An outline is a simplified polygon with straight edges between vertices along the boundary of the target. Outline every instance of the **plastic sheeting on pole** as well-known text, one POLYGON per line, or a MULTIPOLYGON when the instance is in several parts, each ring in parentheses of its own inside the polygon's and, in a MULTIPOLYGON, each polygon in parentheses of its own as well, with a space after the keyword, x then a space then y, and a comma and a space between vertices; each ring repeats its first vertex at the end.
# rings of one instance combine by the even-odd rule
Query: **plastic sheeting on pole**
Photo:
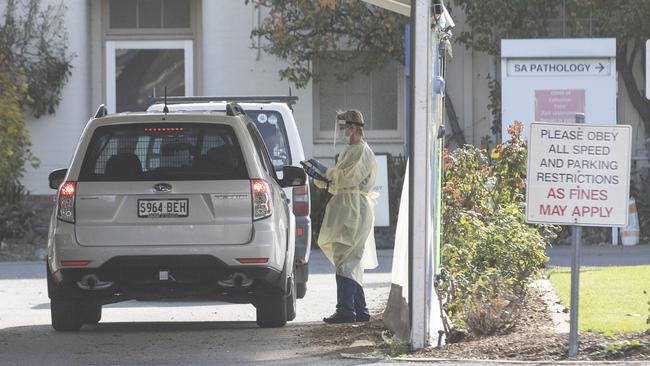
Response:
MULTIPOLYGON (((393 257, 391 279, 391 287, 387 304, 383 316, 383 321, 387 328, 391 330, 396 337, 404 341, 408 341, 410 336, 410 324, 408 300, 408 293, 409 254, 408 249, 409 231, 409 178, 407 174, 404 179, 399 208, 396 229, 393 257)), ((407 160, 406 171, 410 168, 407 160)))

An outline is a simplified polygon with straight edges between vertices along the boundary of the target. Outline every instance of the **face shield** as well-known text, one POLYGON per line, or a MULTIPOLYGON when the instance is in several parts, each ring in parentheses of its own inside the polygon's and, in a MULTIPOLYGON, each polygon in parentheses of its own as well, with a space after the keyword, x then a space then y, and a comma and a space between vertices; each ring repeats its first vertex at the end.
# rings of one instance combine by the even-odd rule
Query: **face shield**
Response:
POLYGON ((344 144, 346 143, 348 139, 345 133, 346 133, 346 121, 341 119, 336 119, 335 122, 333 134, 333 146, 335 149, 337 144, 344 144))
POLYGON ((356 110, 350 110, 346 111, 337 111, 337 116, 335 121, 335 125, 333 137, 333 145, 335 148, 337 143, 349 143, 350 139, 346 134, 347 128, 356 126, 363 127, 364 123, 363 116, 360 111, 356 110))

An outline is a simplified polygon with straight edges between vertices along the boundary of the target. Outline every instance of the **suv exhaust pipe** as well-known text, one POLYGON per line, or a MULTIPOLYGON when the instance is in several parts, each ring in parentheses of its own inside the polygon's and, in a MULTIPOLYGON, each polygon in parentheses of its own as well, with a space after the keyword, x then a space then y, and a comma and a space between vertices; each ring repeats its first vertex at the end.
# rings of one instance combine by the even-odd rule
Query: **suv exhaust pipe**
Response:
POLYGON ((231 275, 226 279, 217 281, 218 284, 223 287, 234 288, 244 288, 249 287, 253 284, 253 280, 248 278, 244 273, 239 272, 235 272, 235 273, 231 275))
POLYGON ((112 286, 114 282, 106 281, 101 281, 96 274, 87 274, 82 277, 81 280, 77 282, 77 286, 81 289, 86 290, 101 290, 106 289, 112 286))

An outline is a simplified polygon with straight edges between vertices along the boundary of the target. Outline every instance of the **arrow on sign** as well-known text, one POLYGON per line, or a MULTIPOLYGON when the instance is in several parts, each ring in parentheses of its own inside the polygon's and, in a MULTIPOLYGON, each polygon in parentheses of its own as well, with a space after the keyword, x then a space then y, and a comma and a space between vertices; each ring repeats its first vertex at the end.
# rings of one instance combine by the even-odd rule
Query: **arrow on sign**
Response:
POLYGON ((604 69, 605 68, 603 64, 599 62, 598 64, 599 65, 595 67, 597 68, 599 72, 602 72, 604 69))

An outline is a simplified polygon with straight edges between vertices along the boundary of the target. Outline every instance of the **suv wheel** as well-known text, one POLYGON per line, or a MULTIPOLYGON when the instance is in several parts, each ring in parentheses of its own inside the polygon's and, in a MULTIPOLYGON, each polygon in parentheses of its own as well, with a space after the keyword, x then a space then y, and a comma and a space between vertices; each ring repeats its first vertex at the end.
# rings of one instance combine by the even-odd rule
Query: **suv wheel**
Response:
POLYGON ((290 291, 286 298, 286 307, 287 321, 291 321, 295 319, 296 315, 296 302, 297 296, 295 284, 295 279, 291 276, 289 285, 290 291))
POLYGON ((102 314, 102 304, 87 304, 80 306, 82 316, 82 320, 83 324, 97 324, 101 320, 102 314))
POLYGON ((80 304, 76 301, 66 299, 52 298, 50 306, 51 310, 51 319, 53 328, 58 331, 75 331, 80 329, 82 325, 82 320, 80 316, 80 304))
POLYGON ((256 322, 260 328, 270 328, 281 327, 285 325, 287 321, 287 295, 280 294, 276 295, 258 298, 256 305, 256 322))
POLYGON ((297 283, 296 286, 296 295, 298 299, 301 299, 305 297, 307 290, 307 283, 297 283))

